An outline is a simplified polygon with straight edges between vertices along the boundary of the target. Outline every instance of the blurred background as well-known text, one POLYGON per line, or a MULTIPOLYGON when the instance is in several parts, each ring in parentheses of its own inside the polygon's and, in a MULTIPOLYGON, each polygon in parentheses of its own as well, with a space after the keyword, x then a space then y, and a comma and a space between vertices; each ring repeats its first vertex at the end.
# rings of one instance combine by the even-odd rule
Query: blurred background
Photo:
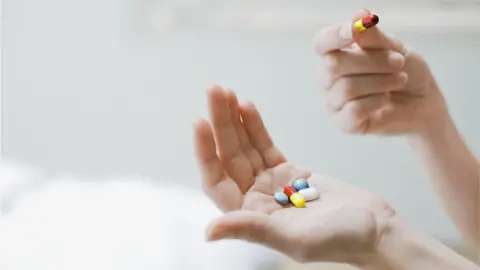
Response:
POLYGON ((2 157, 40 167, 52 174, 71 173, 85 178, 101 175, 139 174, 159 182, 174 182, 190 189, 199 189, 199 176, 192 156, 191 123, 197 117, 206 115, 204 88, 215 82, 234 89, 240 98, 253 100, 261 111, 276 143, 293 162, 371 190, 388 200, 408 222, 463 252, 462 242, 429 186, 424 170, 403 138, 356 137, 342 134, 323 108, 322 91, 316 86, 316 74, 320 59, 312 51, 312 39, 316 31, 329 23, 348 20, 359 7, 367 7, 380 15, 380 27, 400 38, 426 58, 443 90, 456 123, 473 151, 480 156, 480 129, 476 127, 480 110, 477 104, 480 97, 478 77, 480 58, 477 47, 480 43, 480 0, 436 1, 379 1, 324 1, 249 0, 237 1, 215 0, 92 0, 74 1, 52 0, 3 0, 3 7, 1 127, 2 157))

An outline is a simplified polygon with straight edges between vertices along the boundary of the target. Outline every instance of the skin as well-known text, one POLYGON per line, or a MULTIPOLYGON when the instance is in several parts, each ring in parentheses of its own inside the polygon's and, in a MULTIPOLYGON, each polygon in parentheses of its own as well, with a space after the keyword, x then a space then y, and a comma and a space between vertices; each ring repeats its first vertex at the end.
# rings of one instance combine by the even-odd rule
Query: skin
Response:
POLYGON ((396 215, 390 205, 372 193, 327 176, 316 174, 290 163, 273 142, 258 111, 251 102, 239 104, 235 93, 215 85, 208 90, 207 97, 210 117, 209 121, 200 118, 194 125, 194 138, 196 159, 202 174, 202 181, 205 192, 226 214, 210 224, 206 234, 207 240, 238 239, 256 243, 266 246, 285 254, 299 262, 330 262, 347 263, 360 268, 376 270, 447 269, 479 269, 474 265, 434 240, 416 233, 405 225, 396 215), (321 192, 320 198, 307 204, 307 208, 295 208, 291 206, 281 206, 274 201, 273 193, 286 185, 291 184, 296 178, 304 178, 321 192))
POLYGON ((255 106, 250 101, 240 105, 234 92, 224 90, 219 86, 213 86, 207 94, 210 111, 210 123, 201 118, 195 125, 195 141, 197 161, 202 172, 204 189, 221 210, 227 213, 223 218, 212 223, 207 233, 207 238, 212 241, 227 238, 237 238, 263 244, 290 256, 298 261, 325 261, 348 262, 354 260, 353 256, 371 253, 383 230, 383 224, 394 212, 387 203, 365 191, 328 177, 312 173, 308 170, 291 164, 274 144, 255 106), (276 203, 273 196, 274 192, 293 182, 296 178, 305 178, 322 193, 321 199, 309 202, 307 208, 295 208, 291 206, 282 206, 276 203))
MULTIPOLYGON (((326 28, 319 32, 315 39, 315 49, 322 59, 323 67, 321 74, 322 87, 325 91, 325 105, 335 118, 343 131, 355 134, 404 135, 427 169, 432 183, 452 220, 468 242, 480 248, 480 167, 478 161, 469 150, 462 139, 449 114, 444 98, 427 65, 420 55, 403 44, 398 40, 388 36, 375 27, 359 33, 354 31, 342 36, 345 27, 351 29, 348 24, 337 24, 326 28)), ((371 13, 362 9, 354 17, 354 21, 371 13)))

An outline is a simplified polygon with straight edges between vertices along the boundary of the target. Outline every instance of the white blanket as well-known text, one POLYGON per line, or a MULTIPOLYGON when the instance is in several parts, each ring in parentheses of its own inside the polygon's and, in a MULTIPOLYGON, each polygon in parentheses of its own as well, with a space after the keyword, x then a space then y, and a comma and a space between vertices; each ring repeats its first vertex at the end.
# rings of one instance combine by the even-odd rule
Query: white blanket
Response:
POLYGON ((208 222, 221 214, 216 208, 202 193, 163 182, 157 182, 139 177, 114 177, 102 179, 77 179, 73 176, 47 177, 40 171, 3 161, 1 167, 0 195, 2 199, 3 214, 0 220, 0 269, 25 270, 77 270, 106 270, 110 269, 121 270, 186 270, 191 269, 220 270, 231 270, 280 269, 281 255, 253 244, 234 241, 208 243, 204 242, 204 232, 208 222))

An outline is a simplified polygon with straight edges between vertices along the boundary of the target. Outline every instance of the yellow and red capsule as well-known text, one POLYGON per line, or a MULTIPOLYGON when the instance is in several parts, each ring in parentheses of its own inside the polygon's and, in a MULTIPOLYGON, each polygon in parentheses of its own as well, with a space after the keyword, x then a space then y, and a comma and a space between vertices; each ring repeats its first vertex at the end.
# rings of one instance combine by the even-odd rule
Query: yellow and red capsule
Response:
POLYGON ((301 196, 293 186, 288 186, 284 188, 284 192, 288 197, 294 206, 298 208, 304 208, 306 205, 305 199, 301 196))
POLYGON ((378 15, 374 14, 372 14, 370 15, 365 17, 354 22, 353 25, 356 30, 360 32, 364 31, 378 24, 379 23, 379 19, 378 15))

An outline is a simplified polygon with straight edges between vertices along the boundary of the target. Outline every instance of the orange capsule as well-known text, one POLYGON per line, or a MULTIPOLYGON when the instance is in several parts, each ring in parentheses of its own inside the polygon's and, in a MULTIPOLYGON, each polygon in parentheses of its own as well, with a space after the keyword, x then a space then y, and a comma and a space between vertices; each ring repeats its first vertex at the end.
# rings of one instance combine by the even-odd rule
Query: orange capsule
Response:
POLYGON ((356 21, 355 21, 353 25, 355 29, 359 31, 359 32, 364 31, 378 24, 379 23, 379 19, 378 15, 374 14, 372 14, 370 15, 365 17, 356 21))

